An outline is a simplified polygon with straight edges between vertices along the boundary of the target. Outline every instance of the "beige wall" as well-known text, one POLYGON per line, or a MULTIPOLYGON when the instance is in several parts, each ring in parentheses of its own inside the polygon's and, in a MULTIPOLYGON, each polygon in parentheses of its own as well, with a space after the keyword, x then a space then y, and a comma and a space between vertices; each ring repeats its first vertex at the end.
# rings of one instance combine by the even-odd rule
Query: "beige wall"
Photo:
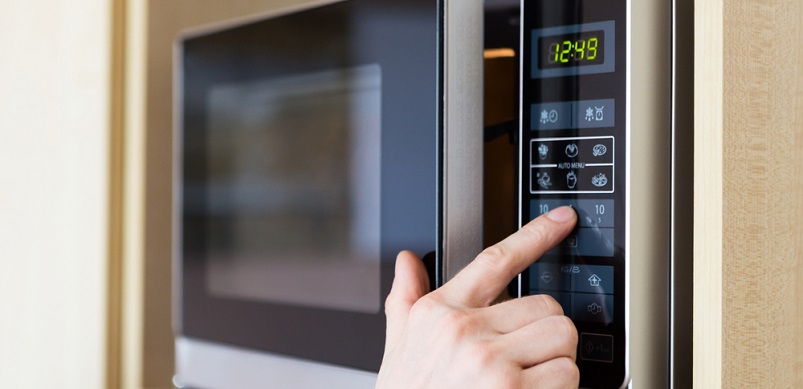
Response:
POLYGON ((803 387, 803 66, 803 3, 797 0, 707 0, 697 2, 695 187, 695 343, 694 348, 695 388, 780 388, 803 387))
POLYGON ((111 4, 105 0, 39 1, 0 1, 0 186, 0 388, 101 388, 106 386, 108 233, 109 205, 110 96, 111 4))

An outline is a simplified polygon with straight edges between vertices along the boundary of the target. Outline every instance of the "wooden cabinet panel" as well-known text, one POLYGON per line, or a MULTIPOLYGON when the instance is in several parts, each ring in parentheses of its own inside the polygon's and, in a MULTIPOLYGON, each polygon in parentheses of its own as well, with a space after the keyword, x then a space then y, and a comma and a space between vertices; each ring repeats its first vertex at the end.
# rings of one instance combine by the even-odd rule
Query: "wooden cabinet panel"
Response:
POLYGON ((786 388, 803 386, 803 215, 803 74, 800 63, 803 58, 802 32, 803 4, 795 0, 757 1, 747 0, 697 1, 696 78, 695 263, 695 387, 704 388, 786 388))

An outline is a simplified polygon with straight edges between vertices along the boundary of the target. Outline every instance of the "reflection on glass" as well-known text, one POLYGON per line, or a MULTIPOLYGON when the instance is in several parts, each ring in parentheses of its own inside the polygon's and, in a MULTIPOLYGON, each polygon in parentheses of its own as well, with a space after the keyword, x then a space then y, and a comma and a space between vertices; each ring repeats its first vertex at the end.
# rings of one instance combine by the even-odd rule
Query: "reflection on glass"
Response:
POLYGON ((213 295, 306 306, 373 313, 380 310, 380 227, 381 71, 377 64, 358 67, 215 86, 208 95, 209 118, 205 145, 206 179, 196 190, 202 201, 185 204, 185 212, 192 212, 193 204, 200 205, 206 224, 207 287, 213 295))

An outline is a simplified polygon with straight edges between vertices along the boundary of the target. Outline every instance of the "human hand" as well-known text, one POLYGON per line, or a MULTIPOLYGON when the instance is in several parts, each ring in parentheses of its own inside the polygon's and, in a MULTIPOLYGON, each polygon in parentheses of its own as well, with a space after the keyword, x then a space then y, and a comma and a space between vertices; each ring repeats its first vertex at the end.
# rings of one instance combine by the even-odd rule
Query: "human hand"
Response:
POLYGON ((577 339, 577 331, 555 300, 547 295, 535 295, 491 305, 512 279, 547 251, 565 238, 575 225, 576 213, 568 207, 561 207, 532 221, 501 242, 485 250, 470 264, 441 288, 428 294, 428 277, 421 261, 411 252, 401 252, 397 257, 395 278, 385 306, 387 329, 385 351, 376 387, 382 389, 407 388, 576 388, 579 383, 579 372, 575 362, 577 339))

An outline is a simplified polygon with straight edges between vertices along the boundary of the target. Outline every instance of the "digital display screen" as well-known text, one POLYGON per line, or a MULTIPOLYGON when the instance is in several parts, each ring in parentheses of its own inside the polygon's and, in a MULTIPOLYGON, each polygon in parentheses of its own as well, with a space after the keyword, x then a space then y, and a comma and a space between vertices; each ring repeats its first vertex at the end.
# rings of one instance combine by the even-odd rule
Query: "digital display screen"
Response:
POLYGON ((598 22, 540 28, 530 30, 530 41, 529 48, 531 79, 610 73, 616 70, 615 20, 598 22))
POLYGON ((555 36, 540 37, 538 44, 539 48, 538 63, 539 68, 544 69, 549 69, 565 67, 595 65, 604 63, 605 59, 605 46, 604 31, 599 31, 585 32, 577 34, 567 34, 555 36))

